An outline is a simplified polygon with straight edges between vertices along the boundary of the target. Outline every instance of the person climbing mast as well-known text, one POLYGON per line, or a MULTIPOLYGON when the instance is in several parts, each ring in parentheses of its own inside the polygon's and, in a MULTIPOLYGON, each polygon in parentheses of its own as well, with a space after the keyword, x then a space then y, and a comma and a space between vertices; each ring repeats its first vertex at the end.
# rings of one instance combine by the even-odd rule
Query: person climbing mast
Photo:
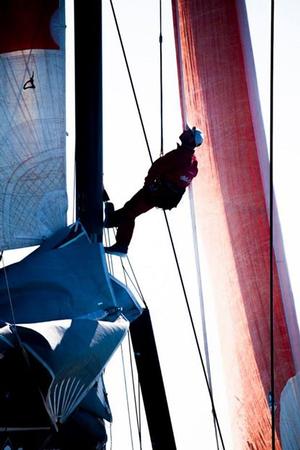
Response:
POLYGON ((105 247, 105 253, 120 256, 126 256, 133 233, 135 224, 135 218, 156 206, 165 210, 169 210, 177 206, 181 199, 186 189, 198 172, 197 161, 194 154, 195 148, 201 145, 204 139, 202 131, 195 127, 191 128, 187 127, 179 137, 181 145, 177 144, 177 149, 170 151, 155 161, 150 168, 144 182, 144 186, 120 209, 114 211, 114 205, 110 202, 106 202, 105 207, 105 214, 104 227, 108 228, 117 227, 116 239, 116 243, 109 247, 105 247))

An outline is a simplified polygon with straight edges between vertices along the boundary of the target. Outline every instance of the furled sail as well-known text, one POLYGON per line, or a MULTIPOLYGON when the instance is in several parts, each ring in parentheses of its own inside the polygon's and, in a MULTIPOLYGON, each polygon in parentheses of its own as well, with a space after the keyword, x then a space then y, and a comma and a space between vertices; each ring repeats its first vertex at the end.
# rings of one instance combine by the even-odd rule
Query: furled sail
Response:
POLYGON ((0 151, 0 250, 18 248, 37 244, 64 225, 66 221, 67 202, 65 180, 65 44, 64 1, 48 0, 44 2, 37 0, 29 0, 25 2, 17 0, 0 3, 0 151))
MULTIPOLYGON (((101 240, 102 226, 101 212, 96 205, 86 216, 86 203, 82 202, 80 210, 85 223, 83 227, 79 219, 74 225, 66 226, 67 200, 65 182, 65 123, 64 0, 11 0, 0 5, 0 251, 39 244, 38 248, 21 261, 0 270, 0 447, 21 448, 32 450, 42 448, 82 448, 93 449, 104 448, 107 438, 104 420, 112 421, 103 381, 104 368, 128 330, 130 322, 137 318, 143 310, 128 288, 108 273, 102 243, 95 242, 86 231, 94 233, 94 227, 89 222, 94 214, 97 227, 97 241, 101 240)), ((90 165, 102 158, 99 142, 89 141, 89 156, 83 155, 90 165)), ((95 203, 100 206, 102 185, 99 181, 102 171, 94 164, 97 177, 90 176, 89 191, 101 192, 95 203)), ((92 110, 84 92, 84 105, 80 113, 93 115, 101 109, 101 102, 92 110)), ((97 19, 91 38, 99 43, 101 32, 97 19)), ((90 6, 86 19, 96 10, 98 15, 100 2, 96 0, 90 6)), ((84 34, 89 24, 80 14, 76 14, 84 34)), ((86 128, 79 133, 83 143, 86 135, 86 128)), ((98 65, 99 54, 96 49, 94 53, 98 65)), ((82 160, 77 160, 77 175, 82 160)), ((89 200, 81 191, 84 201, 89 200)), ((77 41, 76 48, 82 50, 77 41)))
MULTIPOLYGON (((269 394, 271 390, 270 311, 271 290, 270 285, 270 231, 268 211, 268 159, 259 106, 246 11, 244 2, 231 0, 173 0, 174 21, 182 112, 184 119, 204 130, 206 138, 204 146, 198 153, 200 172, 193 186, 199 238, 203 243, 214 290, 223 360, 227 382, 226 388, 231 418, 234 449, 238 450, 251 448, 262 450, 271 448, 272 431, 269 394)), ((287 288, 289 282, 286 266, 276 260, 280 246, 280 238, 277 217, 274 216, 275 232, 275 247, 273 272, 275 383, 276 449, 281 448, 279 423, 280 409, 280 396, 288 380, 295 375, 299 362, 299 335, 291 290, 287 288)), ((285 421, 288 414, 285 407, 285 421)))
POLYGON ((1 407, 0 420, 1 424, 0 445, 4 443, 7 435, 13 444, 13 448, 74 448, 78 445, 89 448, 96 448, 98 442, 105 443, 106 437, 103 419, 111 421, 112 419, 103 382, 103 372, 106 365, 128 330, 128 321, 120 317, 113 322, 108 322, 84 319, 65 320, 13 326, 7 324, 0 327, 0 342, 2 383, 0 391, 1 407), (45 407, 49 417, 45 416, 45 407))
POLYGON ((142 314, 143 308, 136 300, 128 288, 108 273, 102 244, 92 243, 80 223, 65 227, 43 242, 41 246, 23 260, 0 270, 0 368, 2 375, 0 394, 0 409, 6 412, 0 416, 0 446, 8 436, 16 446, 29 440, 30 449, 41 448, 43 440, 50 436, 52 448, 73 448, 81 438, 83 448, 91 441, 91 448, 96 448, 98 444, 107 441, 103 420, 112 421, 102 377, 105 366, 127 332, 130 323, 142 314), (26 389, 20 389, 19 384, 20 377, 22 382, 26 389), (13 372, 17 369, 18 376, 13 372))
POLYGON ((7 322, 26 323, 86 317, 98 319, 108 318, 110 319, 120 312, 130 321, 142 314, 142 308, 135 300, 129 289, 108 274, 102 245, 90 242, 85 231, 79 223, 69 227, 65 227, 43 242, 39 248, 21 261, 4 269, 0 270, 0 318, 7 322))
MULTIPOLYGON (((46 394, 46 407, 53 423, 64 422, 86 396, 98 379, 115 350, 125 335, 129 325, 127 321, 120 317, 114 322, 97 321, 85 319, 45 322, 36 324, 18 325, 15 330, 23 345, 47 370, 52 378, 46 394)), ((5 349, 18 347, 18 342, 11 326, 7 325, 0 329, 0 346, 4 357, 5 349)), ((110 419, 110 414, 102 412, 106 419, 110 419)), ((108 410, 107 405, 103 404, 102 411, 108 410)), ((98 402, 101 400, 96 397, 98 402)))

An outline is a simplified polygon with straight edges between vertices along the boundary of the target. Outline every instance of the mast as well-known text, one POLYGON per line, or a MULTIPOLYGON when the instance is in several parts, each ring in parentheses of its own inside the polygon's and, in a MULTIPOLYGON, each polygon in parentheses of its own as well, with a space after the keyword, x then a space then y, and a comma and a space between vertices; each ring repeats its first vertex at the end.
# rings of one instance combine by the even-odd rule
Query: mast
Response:
POLYGON ((76 214, 87 231, 93 241, 102 242, 102 165, 103 143, 102 110, 102 0, 89 0, 88 5, 81 0, 74 0, 75 48, 75 101, 76 123, 76 147, 75 151, 76 165, 76 214))
POLYGON ((145 408, 153 450, 176 450, 176 446, 164 386, 151 320, 150 314, 147 308, 140 317, 131 324, 130 329, 134 351, 145 408))
MULTIPOLYGON (((101 0, 89 0, 89 9, 82 0, 74 0, 75 39, 75 87, 76 121, 76 191, 77 217, 83 225, 92 239, 98 242, 102 242, 102 198, 103 184, 102 175, 103 135, 103 101, 102 91, 103 87, 102 70, 102 7, 101 0)), ((141 386, 153 449, 158 450, 176 450, 170 417, 159 363, 149 311, 145 310, 141 316, 132 323, 131 332, 141 386)))

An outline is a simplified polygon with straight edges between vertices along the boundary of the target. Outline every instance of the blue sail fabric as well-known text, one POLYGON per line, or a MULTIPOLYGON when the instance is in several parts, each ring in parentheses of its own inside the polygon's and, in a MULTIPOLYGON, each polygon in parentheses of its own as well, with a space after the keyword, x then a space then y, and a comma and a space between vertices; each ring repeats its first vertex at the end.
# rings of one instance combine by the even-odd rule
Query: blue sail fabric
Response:
POLYGON ((103 375, 102 371, 97 381, 94 385, 88 392, 81 402, 79 406, 88 413, 97 417, 100 417, 104 419, 109 422, 112 422, 112 414, 108 402, 106 389, 104 384, 103 375))
POLYGON ((130 320, 136 318, 143 310, 126 287, 109 276, 106 265, 104 252, 102 244, 91 243, 79 223, 72 226, 64 228, 45 241, 39 248, 21 261, 0 271, 0 319, 10 323, 27 323, 86 317, 101 319, 119 310, 130 320))
POLYGON ((46 368, 52 379, 46 394, 46 408, 53 423, 64 423, 73 412, 77 406, 81 404, 81 409, 96 415, 107 420, 111 420, 110 410, 104 394, 104 386, 101 374, 110 358, 121 342, 128 331, 129 322, 120 316, 115 322, 98 321, 87 319, 64 320, 22 325, 18 325, 14 328, 8 324, 0 329, 0 351, 3 359, 5 358, 7 349, 18 348, 19 343, 46 368))
MULTIPOLYGON (((77 423, 100 434, 103 433, 104 427, 97 419, 111 421, 112 417, 106 395, 102 377, 105 366, 125 335, 129 327, 129 322, 134 320, 142 313, 143 309, 128 288, 108 273, 106 263, 103 245, 91 243, 85 231, 79 222, 71 226, 63 228, 42 243, 38 249, 18 263, 11 265, 0 271, 0 348, 0 354, 2 361, 12 365, 12 351, 17 357, 20 352, 20 344, 28 353, 34 365, 38 364, 43 370, 37 370, 37 381, 43 385, 44 404, 53 424, 77 423), (48 387, 45 393, 45 382, 48 387)), ((15 405, 9 404, 11 409, 15 405)))

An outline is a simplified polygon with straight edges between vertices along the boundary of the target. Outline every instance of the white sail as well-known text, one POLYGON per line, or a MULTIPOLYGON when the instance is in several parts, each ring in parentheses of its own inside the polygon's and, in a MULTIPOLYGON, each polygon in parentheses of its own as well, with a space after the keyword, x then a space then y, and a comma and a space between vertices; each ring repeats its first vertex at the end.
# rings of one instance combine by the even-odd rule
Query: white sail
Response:
POLYGON ((18 19, 25 12, 17 9, 17 1, 10 11, 1 6, 0 15, 0 25, 2 30, 0 34, 0 123, 0 250, 18 248, 37 244, 65 224, 67 204, 65 174, 65 104, 64 7, 55 10, 42 11, 38 3, 34 2, 25 8, 33 14, 25 20, 23 30, 18 29, 18 19), (36 9, 39 16, 43 13, 43 20, 34 20, 36 9))

